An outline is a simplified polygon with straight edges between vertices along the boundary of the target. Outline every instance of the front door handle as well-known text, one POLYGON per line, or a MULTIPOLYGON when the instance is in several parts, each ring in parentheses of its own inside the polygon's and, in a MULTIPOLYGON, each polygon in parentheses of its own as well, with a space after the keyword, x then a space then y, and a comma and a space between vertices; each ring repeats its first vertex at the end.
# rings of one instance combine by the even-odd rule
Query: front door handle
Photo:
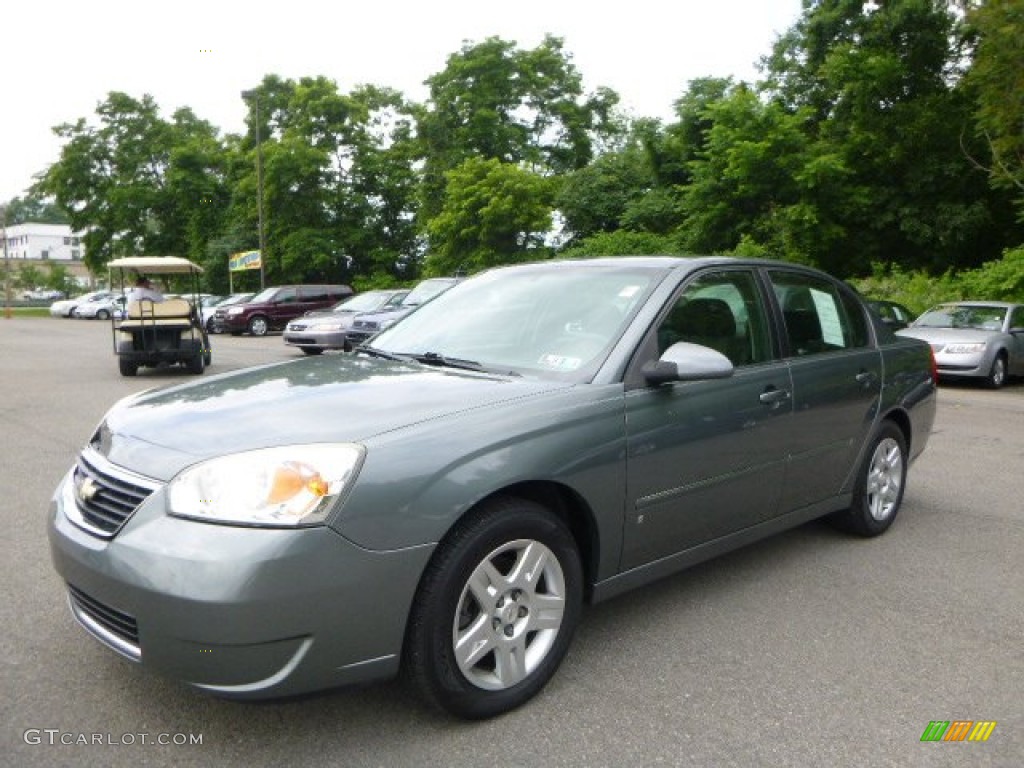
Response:
POLYGON ((759 399, 762 404, 769 405, 776 407, 788 401, 792 394, 787 390, 770 387, 759 396, 759 399))

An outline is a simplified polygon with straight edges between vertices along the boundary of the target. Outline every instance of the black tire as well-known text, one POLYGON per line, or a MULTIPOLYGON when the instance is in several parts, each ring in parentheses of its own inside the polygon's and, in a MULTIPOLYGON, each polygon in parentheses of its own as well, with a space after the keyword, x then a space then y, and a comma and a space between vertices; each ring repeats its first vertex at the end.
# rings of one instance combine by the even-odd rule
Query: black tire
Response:
POLYGON ((96 315, 96 319, 101 320, 108 320, 110 317, 110 313, 106 310, 101 309, 97 311, 96 315))
POLYGON ((266 317, 259 315, 255 315, 248 321, 248 330, 251 335, 259 337, 266 336, 269 330, 269 322, 266 317))
POLYGON ((324 350, 318 347, 300 347, 303 353, 311 356, 320 355, 324 350))
POLYGON ((243 335, 243 331, 230 331, 230 335, 235 337, 243 335))
POLYGON ((1006 383, 1007 377, 1007 364, 1005 355, 1002 353, 998 353, 995 359, 988 375, 985 380, 986 386, 991 389, 999 389, 1006 383))
POLYGON ((119 371, 122 376, 129 377, 133 377, 137 375, 139 366, 137 362, 129 360, 123 357, 119 357, 118 360, 119 371))
POLYGON ((215 333, 214 324, 214 320, 211 316, 207 321, 205 325, 205 330, 206 328, 207 333, 215 333))
POLYGON ((479 720, 512 710, 538 693, 555 673, 567 651, 580 616, 582 601, 582 567, 575 541, 564 524, 541 505, 512 497, 492 500, 457 524, 437 549, 419 584, 409 621, 404 661, 408 674, 427 700, 458 717, 479 720), (461 663, 455 648, 461 645, 463 650, 461 663), (524 559, 534 567, 524 573, 524 559))
POLYGON ((906 439, 901 429, 891 421, 885 421, 877 432, 858 471, 857 483, 850 508, 834 515, 832 519, 840 528, 865 537, 877 536, 888 529, 897 515, 903 498, 908 462, 906 439))
POLYGON ((202 374, 205 368, 205 354, 201 351, 187 361, 186 366, 189 373, 197 375, 202 374))

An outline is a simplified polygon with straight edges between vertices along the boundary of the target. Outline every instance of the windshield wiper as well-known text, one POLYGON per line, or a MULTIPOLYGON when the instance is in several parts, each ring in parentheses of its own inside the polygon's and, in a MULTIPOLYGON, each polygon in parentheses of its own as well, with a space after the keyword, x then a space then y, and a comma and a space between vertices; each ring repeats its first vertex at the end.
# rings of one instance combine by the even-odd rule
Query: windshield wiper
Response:
POLYGON ((407 357, 427 365, 460 369, 511 376, 521 376, 516 371, 496 371, 476 361, 466 359, 450 357, 437 352, 428 351, 420 353, 408 354, 407 357))
POLYGON ((427 365, 481 371, 485 370, 479 362, 464 359, 448 357, 437 352, 427 352, 411 354, 407 357, 409 357, 427 365))
POLYGON ((361 352, 373 357, 377 357, 389 360, 407 362, 410 358, 410 356, 399 355, 370 346, 364 345, 360 345, 354 350, 358 353, 361 352))

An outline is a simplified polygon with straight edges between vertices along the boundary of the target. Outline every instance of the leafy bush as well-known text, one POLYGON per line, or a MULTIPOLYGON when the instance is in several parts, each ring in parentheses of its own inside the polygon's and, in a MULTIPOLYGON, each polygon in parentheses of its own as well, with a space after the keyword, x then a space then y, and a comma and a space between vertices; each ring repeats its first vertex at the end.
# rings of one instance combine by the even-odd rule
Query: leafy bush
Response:
POLYGON ((1024 301, 1024 245, 1005 251, 1001 259, 989 262, 976 269, 954 273, 949 271, 937 277, 921 271, 907 272, 898 265, 875 265, 871 276, 849 281, 864 295, 870 298, 891 300, 903 304, 917 314, 940 302, 958 300, 1024 301))

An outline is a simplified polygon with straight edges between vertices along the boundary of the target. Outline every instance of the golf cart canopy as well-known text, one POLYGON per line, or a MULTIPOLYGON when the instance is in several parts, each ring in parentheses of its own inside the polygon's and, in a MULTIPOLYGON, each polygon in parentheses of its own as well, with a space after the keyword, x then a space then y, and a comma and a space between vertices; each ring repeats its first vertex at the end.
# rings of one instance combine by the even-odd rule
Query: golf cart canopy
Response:
POLYGON ((110 270, 114 269, 135 271, 141 274, 167 274, 202 273, 203 269, 189 260, 181 257, 167 256, 163 257, 149 256, 128 257, 111 260, 107 265, 110 270))

